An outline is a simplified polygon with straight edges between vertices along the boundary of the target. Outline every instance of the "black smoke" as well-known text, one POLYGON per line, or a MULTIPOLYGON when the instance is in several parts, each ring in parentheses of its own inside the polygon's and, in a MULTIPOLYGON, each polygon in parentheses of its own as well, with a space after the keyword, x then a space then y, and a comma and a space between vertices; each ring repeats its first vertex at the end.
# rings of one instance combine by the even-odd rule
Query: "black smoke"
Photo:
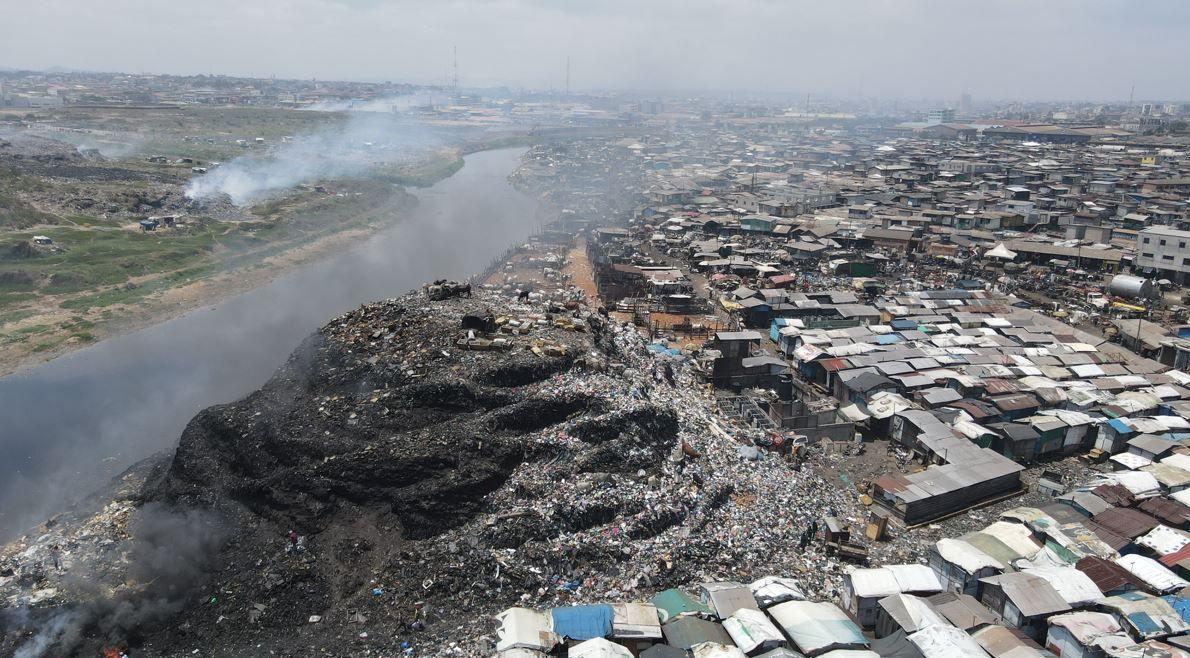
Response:
MULTIPOLYGON (((178 510, 159 503, 148 503, 135 512, 129 528, 130 537, 127 552, 127 569, 121 585, 109 590, 112 575, 85 568, 72 574, 65 587, 78 602, 61 608, 48 615, 36 610, 17 611, 10 615, 9 629, 23 622, 34 634, 17 648, 13 658, 35 658, 73 655, 92 642, 102 645, 128 642, 171 618, 192 601, 197 587, 201 585, 228 533, 216 514, 203 510, 178 510)), ((110 564, 95 564, 95 568, 110 569, 110 564)))

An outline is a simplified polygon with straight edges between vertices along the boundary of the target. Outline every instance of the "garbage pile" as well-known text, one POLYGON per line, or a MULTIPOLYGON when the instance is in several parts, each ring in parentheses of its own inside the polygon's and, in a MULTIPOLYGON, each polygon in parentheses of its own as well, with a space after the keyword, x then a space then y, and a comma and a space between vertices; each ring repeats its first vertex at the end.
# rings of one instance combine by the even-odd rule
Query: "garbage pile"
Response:
MULTIPOLYGON (((231 529, 204 584, 187 591, 179 612, 167 622, 139 628, 134 637, 89 637, 83 632, 80 648, 128 641, 137 656, 219 651, 239 655, 484 655, 494 647, 490 616, 510 606, 537 607, 644 597, 686 583, 719 580, 750 581, 764 575, 792 576, 828 600, 837 593, 844 565, 804 538, 809 524, 829 513, 854 522, 853 494, 766 449, 742 452, 746 434, 719 416, 685 356, 653 352, 635 328, 610 321, 587 306, 521 300, 507 293, 477 288, 472 295, 433 300, 421 292, 359 308, 334 320, 304 342, 266 385, 243 400, 202 411, 188 425, 170 464, 126 500, 210 511, 231 529), (464 349, 459 342, 478 339, 506 341, 500 350, 464 349)), ((32 595, 46 584, 25 579, 25 564, 4 585, 32 609, 41 604, 32 595)), ((108 550, 129 538, 113 528, 93 545, 67 545, 68 564, 86 551, 108 550)), ((107 576, 123 583, 119 563, 107 576)), ((55 605, 68 604, 69 594, 56 593, 55 605)))

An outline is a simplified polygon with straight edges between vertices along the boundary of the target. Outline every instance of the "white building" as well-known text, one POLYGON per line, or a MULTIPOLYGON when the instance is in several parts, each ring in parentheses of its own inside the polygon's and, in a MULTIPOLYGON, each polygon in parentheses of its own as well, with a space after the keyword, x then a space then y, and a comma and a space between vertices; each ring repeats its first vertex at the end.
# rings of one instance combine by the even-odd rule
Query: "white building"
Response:
POLYGON ((1157 279, 1164 278, 1181 285, 1190 284, 1190 232, 1178 230, 1162 226, 1145 228, 1138 234, 1137 251, 1135 262, 1136 268, 1143 273, 1153 273, 1157 279))

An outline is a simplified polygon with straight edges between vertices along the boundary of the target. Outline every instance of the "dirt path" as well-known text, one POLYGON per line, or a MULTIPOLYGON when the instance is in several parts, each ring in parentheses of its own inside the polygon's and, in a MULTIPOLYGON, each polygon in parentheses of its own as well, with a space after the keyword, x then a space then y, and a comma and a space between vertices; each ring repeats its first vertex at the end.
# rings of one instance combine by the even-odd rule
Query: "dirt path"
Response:
POLYGON ((593 269, 587 253, 587 245, 585 237, 580 236, 575 241, 575 246, 567 253, 568 264, 562 269, 563 273, 570 276, 570 282, 585 293, 589 302, 594 303, 598 301, 598 296, 594 278, 593 269))

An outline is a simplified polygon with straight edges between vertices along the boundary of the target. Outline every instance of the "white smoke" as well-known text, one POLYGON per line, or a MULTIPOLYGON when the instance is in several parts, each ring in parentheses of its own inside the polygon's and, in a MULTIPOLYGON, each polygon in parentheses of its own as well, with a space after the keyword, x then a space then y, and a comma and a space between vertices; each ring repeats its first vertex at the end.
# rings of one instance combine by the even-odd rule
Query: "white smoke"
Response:
POLYGON ((359 177, 377 166, 410 163, 434 148, 442 145, 442 141, 423 126, 397 114, 352 113, 342 126, 296 137, 271 150, 266 156, 244 155, 191 180, 185 191, 187 198, 201 200, 225 194, 238 206, 252 203, 273 192, 289 189, 299 184, 325 179, 359 177))
POLYGON ((43 658, 48 655, 51 646, 67 638, 74 641, 82 614, 68 609, 50 618, 39 630, 33 638, 16 649, 13 658, 43 658))

